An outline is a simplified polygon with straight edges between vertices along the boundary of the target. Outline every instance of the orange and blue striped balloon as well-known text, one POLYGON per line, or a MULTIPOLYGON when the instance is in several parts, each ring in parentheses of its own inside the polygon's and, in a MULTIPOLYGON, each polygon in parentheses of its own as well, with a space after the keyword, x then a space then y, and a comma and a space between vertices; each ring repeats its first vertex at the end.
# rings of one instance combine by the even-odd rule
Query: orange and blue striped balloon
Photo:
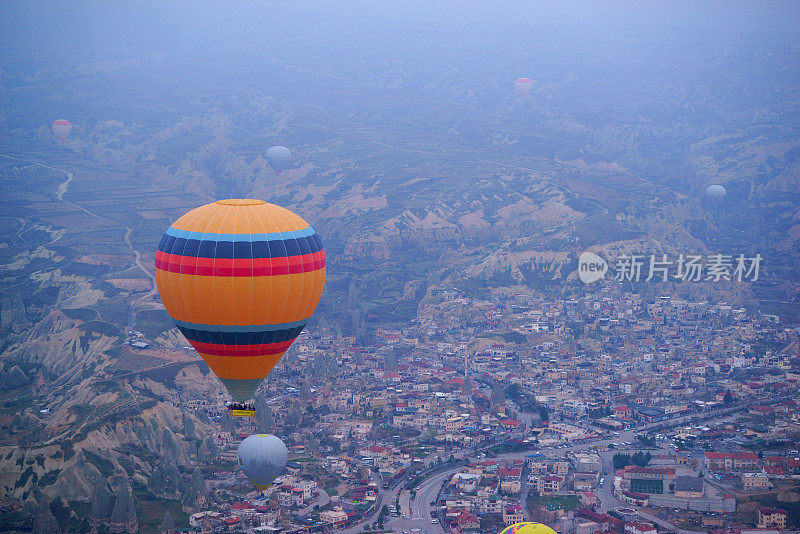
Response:
POLYGON ((167 312, 176 322, 179 329, 224 384, 234 398, 243 402, 249 399, 302 330, 316 308, 323 290, 326 271, 325 253, 320 240, 313 228, 303 219, 287 209, 260 200, 228 199, 202 206, 183 215, 167 230, 158 247, 155 262, 155 271, 158 290, 167 312))

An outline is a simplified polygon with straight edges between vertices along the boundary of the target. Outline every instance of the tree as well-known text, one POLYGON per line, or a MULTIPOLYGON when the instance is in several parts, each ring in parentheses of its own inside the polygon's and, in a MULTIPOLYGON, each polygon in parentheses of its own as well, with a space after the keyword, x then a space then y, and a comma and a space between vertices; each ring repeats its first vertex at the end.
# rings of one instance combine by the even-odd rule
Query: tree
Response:
POLYGON ((633 454, 630 458, 631 464, 642 467, 646 467, 652 459, 650 452, 643 453, 640 451, 633 454))
POLYGON ((520 384, 515 382, 510 384, 506 389, 506 393, 508 397, 515 401, 518 401, 520 396, 520 384))
POLYGON ((729 404, 733 402, 734 398, 730 390, 727 390, 724 395, 723 400, 724 404, 729 404))
POLYGON ((641 442, 643 445, 648 446, 655 446, 656 444, 654 436, 642 435, 641 434, 636 436, 637 441, 641 442))
POLYGON ((614 469, 621 469, 625 467, 630 464, 631 457, 627 454, 619 453, 615 453, 612 459, 614 469))
POLYGON ((500 383, 495 383, 492 387, 491 400, 493 405, 503 405, 505 402, 505 393, 500 383))
POLYGON ((546 407, 548 406, 540 405, 538 408, 540 419, 544 422, 550 421, 549 420, 549 409, 546 407))
POLYGON ((297 429, 302 419, 302 410, 298 404, 295 404, 287 411, 285 419, 285 425, 292 431, 297 429))

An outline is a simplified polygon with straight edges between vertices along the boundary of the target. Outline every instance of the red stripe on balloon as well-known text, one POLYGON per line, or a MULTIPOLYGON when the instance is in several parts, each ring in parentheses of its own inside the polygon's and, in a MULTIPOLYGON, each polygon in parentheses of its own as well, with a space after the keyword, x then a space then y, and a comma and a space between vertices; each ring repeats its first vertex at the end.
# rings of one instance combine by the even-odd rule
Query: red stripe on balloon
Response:
POLYGON ((273 355, 285 352, 293 342, 295 340, 290 340, 282 342, 276 343, 245 345, 233 345, 215 344, 190 341, 192 345, 199 353, 208 355, 237 357, 273 355))
POLYGON ((287 257, 265 258, 200 258, 170 254, 157 250, 155 261, 155 267, 160 270, 182 274, 209 276, 234 277, 266 276, 292 274, 316 271, 326 266, 326 262, 324 250, 308 254, 287 257))

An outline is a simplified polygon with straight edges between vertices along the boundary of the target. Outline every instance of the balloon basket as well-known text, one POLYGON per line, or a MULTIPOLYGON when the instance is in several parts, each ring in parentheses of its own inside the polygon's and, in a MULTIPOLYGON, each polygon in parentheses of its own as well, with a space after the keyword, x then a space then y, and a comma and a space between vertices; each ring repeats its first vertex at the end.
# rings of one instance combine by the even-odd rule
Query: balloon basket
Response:
POLYGON ((228 415, 232 417, 255 417, 255 411, 253 406, 246 404, 237 404, 228 406, 228 415))

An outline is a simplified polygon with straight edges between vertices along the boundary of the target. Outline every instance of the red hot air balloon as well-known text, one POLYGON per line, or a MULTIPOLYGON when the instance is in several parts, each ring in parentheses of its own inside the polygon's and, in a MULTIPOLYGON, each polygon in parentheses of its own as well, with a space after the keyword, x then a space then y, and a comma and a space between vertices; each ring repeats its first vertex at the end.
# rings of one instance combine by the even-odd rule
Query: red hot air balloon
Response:
POLYGON ((64 140, 68 137, 71 132, 72 128, 72 124, 68 120, 64 119, 60 119, 52 122, 52 130, 59 140, 64 140))
POLYGON ((533 82, 528 78, 518 78, 515 82, 515 89, 518 95, 523 96, 527 95, 530 93, 533 86, 533 82))

